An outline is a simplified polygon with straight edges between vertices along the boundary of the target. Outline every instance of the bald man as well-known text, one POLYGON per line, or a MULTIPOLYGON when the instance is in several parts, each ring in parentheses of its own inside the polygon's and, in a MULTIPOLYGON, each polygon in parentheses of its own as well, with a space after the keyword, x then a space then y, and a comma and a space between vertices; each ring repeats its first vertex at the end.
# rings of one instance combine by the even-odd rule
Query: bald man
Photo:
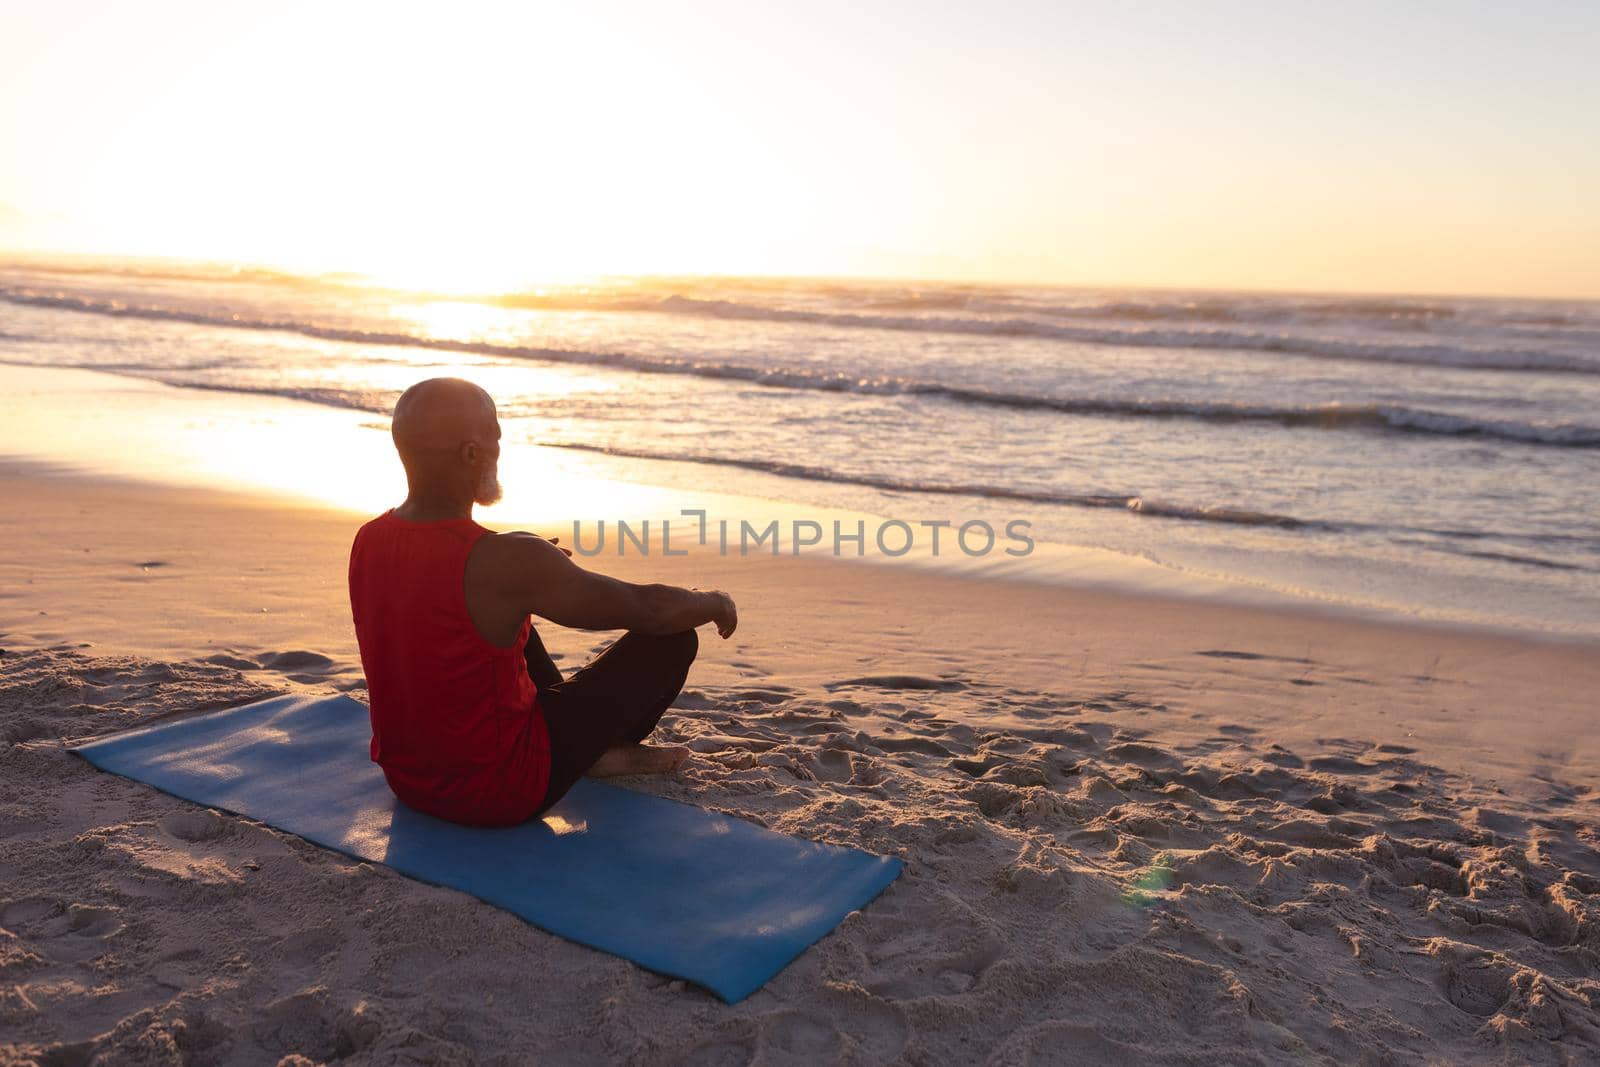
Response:
POLYGON ((368 686, 373 734, 370 751, 397 797, 410 806, 448 820, 475 825, 509 825, 545 812, 582 776, 671 773, 690 755, 686 748, 648 745, 645 741, 679 693, 698 649, 695 627, 712 622, 725 640, 737 627, 736 607, 728 594, 655 584, 634 584, 582 569, 552 540, 521 532, 496 534, 474 522, 471 509, 501 498, 497 469, 501 433, 493 400, 480 388, 461 379, 424 380, 404 392, 393 411, 392 435, 409 483, 406 501, 365 524, 354 538, 348 571, 352 613, 368 686), (590 663, 564 680, 532 626, 531 615, 577 629, 628 631, 590 663))

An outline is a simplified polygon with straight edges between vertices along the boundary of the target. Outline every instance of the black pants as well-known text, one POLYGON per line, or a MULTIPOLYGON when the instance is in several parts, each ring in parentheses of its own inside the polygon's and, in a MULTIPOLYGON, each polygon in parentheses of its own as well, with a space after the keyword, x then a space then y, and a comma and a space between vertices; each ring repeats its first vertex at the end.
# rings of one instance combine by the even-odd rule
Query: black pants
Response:
POLYGON ((551 749, 551 773, 546 795, 538 814, 553 806, 609 747, 643 742, 679 694, 698 650, 698 638, 693 628, 668 635, 649 635, 629 631, 566 680, 544 647, 536 629, 531 628, 525 652, 530 678, 534 681, 549 730, 551 749))

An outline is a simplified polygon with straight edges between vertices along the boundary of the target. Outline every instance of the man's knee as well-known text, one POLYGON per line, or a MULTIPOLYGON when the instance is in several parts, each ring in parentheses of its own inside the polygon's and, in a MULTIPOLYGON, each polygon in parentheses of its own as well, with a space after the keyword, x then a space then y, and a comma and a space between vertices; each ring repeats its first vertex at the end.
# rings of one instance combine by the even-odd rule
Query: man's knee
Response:
POLYGON ((672 642, 672 647, 682 658, 686 664, 692 662, 697 653, 698 645, 697 630, 690 628, 667 636, 668 640, 672 642))
POLYGON ((636 641, 646 642, 668 656, 689 664, 696 657, 698 646, 698 637, 695 629, 691 628, 668 634, 646 634, 636 631, 631 631, 626 636, 636 641))

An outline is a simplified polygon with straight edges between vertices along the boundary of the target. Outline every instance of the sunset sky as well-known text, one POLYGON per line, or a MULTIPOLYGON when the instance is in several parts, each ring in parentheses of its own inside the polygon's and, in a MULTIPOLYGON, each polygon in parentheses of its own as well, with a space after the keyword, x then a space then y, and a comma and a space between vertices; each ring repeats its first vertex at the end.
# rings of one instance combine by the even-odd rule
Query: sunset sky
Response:
POLYGON ((376 273, 395 280, 475 289, 602 273, 801 274, 1245 288, 1600 296, 1600 4, 924 3, 269 4, 70 2, 0 4, 0 247, 189 257, 376 273))

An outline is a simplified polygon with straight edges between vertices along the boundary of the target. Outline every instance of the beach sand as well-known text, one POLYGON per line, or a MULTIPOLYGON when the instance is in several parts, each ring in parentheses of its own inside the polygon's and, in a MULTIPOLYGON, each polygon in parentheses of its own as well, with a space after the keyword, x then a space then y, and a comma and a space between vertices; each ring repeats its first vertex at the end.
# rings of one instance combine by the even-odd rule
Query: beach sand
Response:
MULTIPOLYGON (((662 733, 697 753, 682 775, 622 783, 737 815, 780 831, 904 858, 902 878, 744 1002, 731 1008, 704 991, 547 934, 496 908, 97 771, 66 752, 69 743, 173 715, 294 691, 364 693, 344 594, 345 553, 361 516, 264 497, 121 481, 0 462, 0 920, 0 1064, 349 1062, 936 1063, 1576 1063, 1600 1060, 1600 751, 1591 728, 1600 669, 1594 645, 1183 599, 1026 584, 810 557, 604 558, 586 564, 624 578, 729 589, 741 605, 740 631, 727 643, 703 629, 700 658, 662 733)), ((539 627, 563 668, 576 667, 615 635, 539 627)))

